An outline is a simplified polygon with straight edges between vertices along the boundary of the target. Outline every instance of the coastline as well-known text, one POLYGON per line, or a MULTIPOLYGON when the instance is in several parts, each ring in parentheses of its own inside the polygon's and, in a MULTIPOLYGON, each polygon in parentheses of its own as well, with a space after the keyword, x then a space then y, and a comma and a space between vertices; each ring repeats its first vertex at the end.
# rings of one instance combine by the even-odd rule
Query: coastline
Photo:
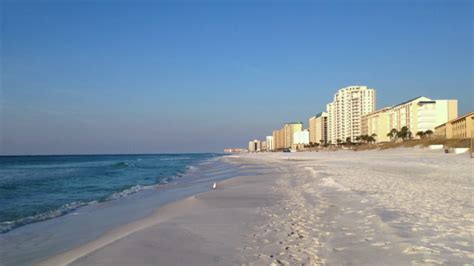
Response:
POLYGON ((188 202, 192 202, 195 196, 191 196, 191 197, 171 203, 160 208, 152 215, 140 220, 113 229, 107 232, 97 239, 58 255, 48 259, 36 265, 67 265, 93 252, 129 235, 146 228, 163 222, 173 217, 174 211, 177 208, 186 208, 188 202))
POLYGON ((335 264, 355 263, 368 265, 381 264, 417 264, 470 263, 474 257, 472 250, 474 230, 474 207, 470 199, 474 187, 470 173, 474 162, 465 155, 448 155, 424 149, 396 149, 382 151, 298 153, 245 154, 220 157, 235 165, 235 177, 218 182, 218 190, 199 193, 160 208, 150 216, 112 230, 93 241, 43 261, 41 265, 87 265, 96 264, 107 265, 120 264, 139 265, 157 263, 168 265, 232 265, 244 263, 252 265, 335 264))
MULTIPOLYGON (((259 208, 273 204, 277 200, 268 188, 274 185, 274 180, 268 178, 255 180, 255 174, 247 175, 255 172, 261 165, 246 160, 239 163, 239 175, 219 182, 216 190, 204 192, 170 203, 160 208, 151 215, 141 220, 113 229, 95 240, 41 262, 37 265, 78 265, 101 264, 144 264, 157 263, 156 259, 160 258, 159 263, 166 265, 199 265, 234 264, 242 260, 243 253, 236 249, 247 239, 241 232, 248 232, 258 219, 259 215, 259 208), (143 252, 150 252, 150 256, 142 256, 143 252)), ((231 158, 235 160, 232 155, 219 158, 225 161, 231 158)))
POLYGON ((46 220, 28 224, 14 229, 0 235, 0 260, 2 265, 31 265, 36 264, 48 258, 65 252, 95 240, 107 232, 119 227, 144 219, 154 213, 154 211, 165 205, 210 189, 210 185, 214 181, 223 180, 232 177, 234 173, 232 166, 214 158, 211 158, 191 167, 178 179, 171 183, 157 185, 116 199, 83 206, 65 215, 46 220))

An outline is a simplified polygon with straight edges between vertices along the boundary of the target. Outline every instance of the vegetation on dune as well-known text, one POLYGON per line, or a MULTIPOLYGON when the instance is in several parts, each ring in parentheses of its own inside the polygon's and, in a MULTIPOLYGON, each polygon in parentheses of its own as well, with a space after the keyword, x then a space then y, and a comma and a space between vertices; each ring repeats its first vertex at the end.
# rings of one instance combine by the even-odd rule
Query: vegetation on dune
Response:
POLYGON ((443 145, 448 148, 470 148, 471 143, 471 139, 455 139, 433 138, 423 138, 421 139, 416 139, 408 140, 401 142, 390 142, 374 144, 362 145, 356 146, 353 150, 361 150, 382 149, 386 149, 404 147, 415 147, 419 146, 422 147, 426 147, 430 145, 434 145, 438 144, 443 145))
POLYGON ((384 142, 376 143, 377 139, 377 134, 367 135, 361 135, 354 138, 354 141, 349 137, 344 140, 338 139, 336 145, 329 143, 323 143, 323 139, 319 141, 324 144, 316 143, 311 143, 304 147, 310 150, 318 150, 322 148, 326 149, 335 150, 343 148, 344 149, 351 149, 355 151, 377 149, 386 149, 402 147, 417 147, 415 146, 425 147, 438 144, 443 145, 447 148, 471 148, 471 139, 449 139, 434 137, 434 132, 431 130, 419 131, 414 135, 418 138, 416 140, 408 127, 404 126, 399 131, 395 128, 388 132, 386 136, 390 137, 390 142, 384 142))

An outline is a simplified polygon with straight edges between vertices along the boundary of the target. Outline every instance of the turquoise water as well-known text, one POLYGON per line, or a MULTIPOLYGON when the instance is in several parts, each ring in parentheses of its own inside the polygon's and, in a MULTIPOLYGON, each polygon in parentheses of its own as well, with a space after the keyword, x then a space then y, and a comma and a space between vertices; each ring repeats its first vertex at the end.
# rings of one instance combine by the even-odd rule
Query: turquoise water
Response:
POLYGON ((0 233, 4 233, 23 225, 64 215, 80 207, 100 202, 121 198, 136 192, 171 182, 179 182, 179 178, 194 165, 206 160, 220 155, 217 154, 159 154, 157 155, 92 155, 70 156, 6 156, 0 157, 0 233))

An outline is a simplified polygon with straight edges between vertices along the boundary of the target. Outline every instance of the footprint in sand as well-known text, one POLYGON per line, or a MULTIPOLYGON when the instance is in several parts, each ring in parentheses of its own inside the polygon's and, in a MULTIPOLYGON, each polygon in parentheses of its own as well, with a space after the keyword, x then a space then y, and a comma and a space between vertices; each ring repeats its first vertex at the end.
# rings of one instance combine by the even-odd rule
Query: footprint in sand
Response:
POLYGON ((421 246, 408 246, 403 252, 403 253, 408 254, 437 254, 440 252, 433 249, 421 246))
POLYGON ((381 246, 385 246, 390 244, 390 242, 377 242, 373 243, 370 245, 378 247, 381 246))
POLYGON ((412 261, 411 264, 414 265, 441 265, 445 264, 441 261, 436 260, 432 259, 423 259, 419 261, 412 261))
POLYGON ((467 246, 471 246, 469 245, 471 244, 466 241, 457 241, 456 244, 467 247, 467 246))

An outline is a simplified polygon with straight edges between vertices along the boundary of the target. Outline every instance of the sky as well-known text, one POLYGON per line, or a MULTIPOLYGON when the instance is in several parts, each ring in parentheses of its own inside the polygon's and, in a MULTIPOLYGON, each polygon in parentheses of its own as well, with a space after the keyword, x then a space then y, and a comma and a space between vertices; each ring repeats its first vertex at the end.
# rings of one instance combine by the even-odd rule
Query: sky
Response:
POLYGON ((459 114, 474 111, 473 84, 473 5, 472 1, 251 1, 90 1, 22 1, 2 0, 1 8, 0 154, 73 154, 203 152, 219 152, 226 147, 246 147, 249 140, 266 136, 286 122, 302 120, 307 127, 309 117, 326 109, 338 89, 353 85, 366 85, 377 90, 377 108, 393 105, 418 96, 424 96, 434 99, 459 99, 459 114))

